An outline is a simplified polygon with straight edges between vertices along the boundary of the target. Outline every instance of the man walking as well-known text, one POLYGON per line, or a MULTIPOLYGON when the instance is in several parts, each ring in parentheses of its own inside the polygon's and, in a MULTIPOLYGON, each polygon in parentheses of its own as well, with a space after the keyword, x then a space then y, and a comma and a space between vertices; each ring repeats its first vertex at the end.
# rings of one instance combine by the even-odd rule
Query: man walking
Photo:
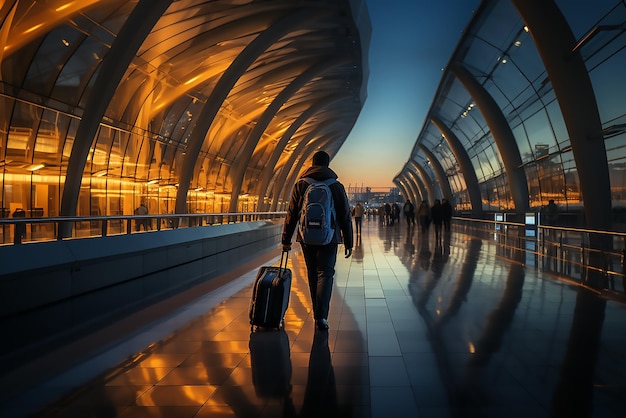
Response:
POLYGON ((330 157, 325 151, 318 151, 313 155, 312 166, 305 171, 296 183, 293 189, 284 225, 282 236, 282 243, 283 251, 291 251, 291 239, 300 220, 300 226, 295 240, 301 244, 307 269, 308 282, 312 300, 314 318, 317 329, 326 330, 330 327, 327 321, 334 278, 338 244, 343 242, 345 249, 345 258, 351 257, 353 242, 353 234, 349 202, 343 185, 337 181, 337 174, 329 168, 330 157), (319 182, 324 182, 329 188, 332 195, 332 201, 334 222, 329 243, 313 244, 305 242, 303 235, 304 222, 300 218, 306 206, 305 198, 308 189, 319 182))
POLYGON ((358 202, 352 210, 355 223, 355 231, 357 236, 361 236, 362 224, 362 220, 364 212, 363 206, 362 206, 361 202, 358 202))

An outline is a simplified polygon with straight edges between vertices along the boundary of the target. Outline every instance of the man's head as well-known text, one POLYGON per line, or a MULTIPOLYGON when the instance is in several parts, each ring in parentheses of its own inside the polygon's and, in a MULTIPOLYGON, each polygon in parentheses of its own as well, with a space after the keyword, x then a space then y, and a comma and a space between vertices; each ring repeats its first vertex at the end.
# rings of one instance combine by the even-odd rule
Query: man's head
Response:
POLYGON ((313 156, 312 161, 312 165, 317 166, 321 166, 328 167, 329 165, 330 158, 328 154, 326 152, 322 151, 317 151, 313 156))

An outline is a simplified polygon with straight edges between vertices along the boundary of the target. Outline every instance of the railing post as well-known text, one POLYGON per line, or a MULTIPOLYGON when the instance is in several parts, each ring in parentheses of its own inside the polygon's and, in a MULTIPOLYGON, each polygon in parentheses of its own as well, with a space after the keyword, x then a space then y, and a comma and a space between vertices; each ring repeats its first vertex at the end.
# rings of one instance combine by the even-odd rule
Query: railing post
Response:
POLYGON ((624 237, 623 242, 623 246, 621 258, 621 264, 622 270, 623 272, 625 268, 626 258, 626 237, 624 237))
POLYGON ((561 232, 558 243, 558 252, 561 265, 561 267, 560 271, 563 272, 565 271, 565 264, 566 266, 565 258, 565 254, 563 246, 563 241, 562 230, 561 232))
POLYGON ((22 236, 25 232, 25 224, 23 224, 19 222, 13 224, 14 226, 14 245, 20 245, 22 242, 22 236))
POLYGON ((581 242, 580 257, 580 261, 582 268, 585 268, 586 264, 585 259, 585 247, 584 242, 585 241, 581 242))

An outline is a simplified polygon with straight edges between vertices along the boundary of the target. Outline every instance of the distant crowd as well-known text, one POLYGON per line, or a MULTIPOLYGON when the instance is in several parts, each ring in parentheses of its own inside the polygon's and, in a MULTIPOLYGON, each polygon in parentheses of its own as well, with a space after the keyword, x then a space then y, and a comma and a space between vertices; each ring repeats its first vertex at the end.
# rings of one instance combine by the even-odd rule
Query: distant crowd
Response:
POLYGON ((422 200, 417 208, 411 201, 407 199, 401 208, 398 202, 386 203, 376 208, 365 208, 360 201, 352 208, 351 213, 355 223, 355 233, 360 236, 361 229, 361 225, 363 218, 370 219, 378 216, 380 224, 387 226, 401 223, 403 217, 408 227, 418 224, 422 232, 428 232, 430 225, 433 224, 437 235, 443 230, 450 231, 450 224, 453 213, 453 208, 449 201, 445 198, 435 200, 432 206, 426 200, 422 200))

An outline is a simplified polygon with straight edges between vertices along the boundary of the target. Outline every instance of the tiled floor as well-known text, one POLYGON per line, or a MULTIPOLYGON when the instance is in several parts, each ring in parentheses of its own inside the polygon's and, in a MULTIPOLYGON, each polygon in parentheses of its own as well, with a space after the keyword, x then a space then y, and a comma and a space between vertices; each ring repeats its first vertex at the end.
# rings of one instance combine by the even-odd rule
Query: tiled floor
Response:
MULTIPOLYGON (((494 240, 471 237, 454 230, 439 240, 403 225, 380 226, 377 221, 364 222, 362 235, 351 259, 339 257, 328 332, 314 330, 301 252, 293 250, 288 261, 295 277, 284 331, 250 333, 248 310, 255 269, 224 287, 201 297, 124 345, 138 355, 114 366, 106 353, 93 360, 89 370, 110 367, 106 374, 43 409, 35 416, 82 417, 361 417, 366 418, 439 417, 623 417, 626 405, 626 311, 623 306, 544 275, 525 253, 513 252, 517 261, 507 260, 494 240)), ((1 416, 20 417, 45 396, 52 397, 85 374, 77 369, 17 399, 1 416)))

